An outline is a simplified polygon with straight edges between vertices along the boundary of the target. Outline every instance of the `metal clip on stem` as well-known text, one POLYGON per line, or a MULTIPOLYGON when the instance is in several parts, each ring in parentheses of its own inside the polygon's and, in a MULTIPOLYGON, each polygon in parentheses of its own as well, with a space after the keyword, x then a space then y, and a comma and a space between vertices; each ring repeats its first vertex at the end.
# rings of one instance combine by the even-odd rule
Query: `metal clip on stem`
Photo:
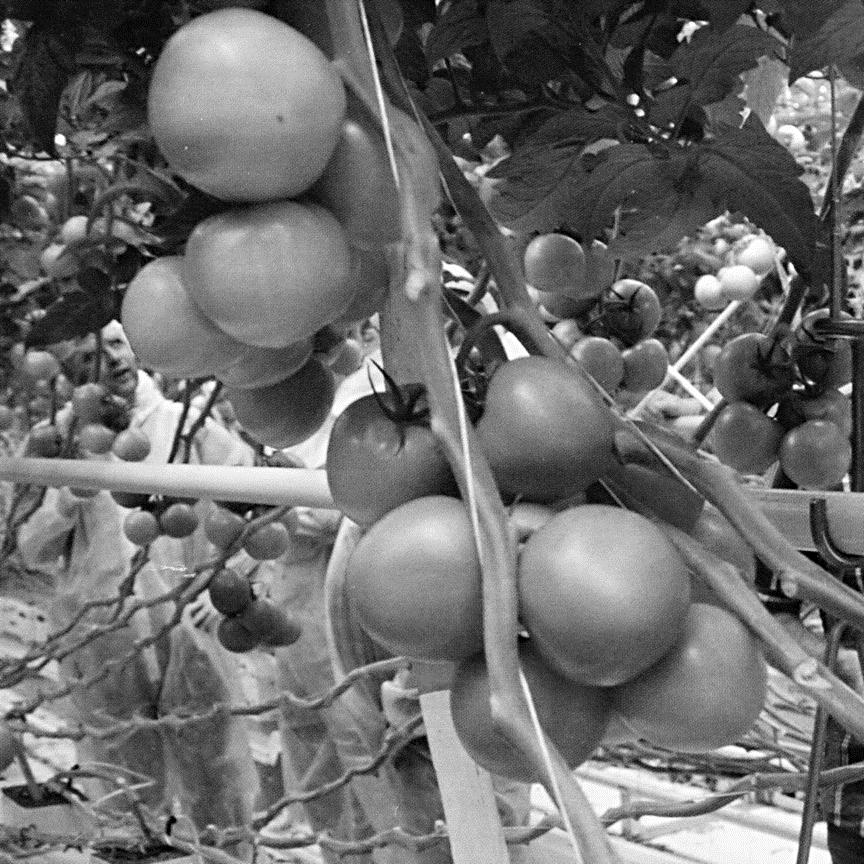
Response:
POLYGON ((848 572, 864 566, 864 556, 851 555, 839 549, 830 534, 827 515, 827 502, 825 498, 812 498, 809 505, 809 514, 810 528, 814 543, 819 554, 831 569, 842 572, 848 572))

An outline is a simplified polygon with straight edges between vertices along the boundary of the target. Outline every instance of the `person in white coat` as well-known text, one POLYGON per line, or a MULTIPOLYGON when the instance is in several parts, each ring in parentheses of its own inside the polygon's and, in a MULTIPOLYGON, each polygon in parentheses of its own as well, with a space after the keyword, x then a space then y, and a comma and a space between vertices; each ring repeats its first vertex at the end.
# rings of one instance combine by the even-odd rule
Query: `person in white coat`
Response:
MULTIPOLYGON (((63 679, 72 685, 71 700, 78 723, 103 729, 131 717, 155 718, 169 713, 201 711, 214 702, 233 701, 234 687, 230 658, 207 629, 216 618, 205 593, 183 610, 179 625, 167 626, 177 607, 169 601, 135 613, 129 623, 78 647, 60 662, 63 679)), ((97 760, 127 769, 129 783, 143 782, 138 794, 150 806, 190 817, 199 829, 209 825, 249 825, 258 783, 241 720, 222 717, 180 729, 141 729, 119 736, 89 736, 79 744, 80 761, 97 760)), ((126 538, 121 527, 128 512, 106 491, 84 496, 65 487, 47 490, 42 504, 18 532, 18 547, 25 562, 54 565, 58 583, 49 615, 54 632, 69 626, 91 601, 116 598, 125 590, 136 549, 126 538)), ((113 321, 101 331, 101 384, 131 404, 131 426, 143 430, 151 444, 147 462, 166 464, 183 406, 164 397, 150 376, 140 369, 119 322, 113 321)), ((116 619, 119 610, 135 600, 160 597, 214 554, 200 528, 182 541, 163 536, 150 544, 147 564, 136 573, 130 595, 121 604, 92 608, 63 641, 78 642, 91 631, 116 619)), ((252 465, 252 449, 217 423, 209 419, 194 438, 190 462, 227 465, 252 465)), ((70 361, 90 365, 97 341, 92 337, 76 346, 70 361)), ((72 421, 71 404, 59 411, 56 424, 67 431, 72 421)), ((98 793, 117 791, 104 786, 98 793)))

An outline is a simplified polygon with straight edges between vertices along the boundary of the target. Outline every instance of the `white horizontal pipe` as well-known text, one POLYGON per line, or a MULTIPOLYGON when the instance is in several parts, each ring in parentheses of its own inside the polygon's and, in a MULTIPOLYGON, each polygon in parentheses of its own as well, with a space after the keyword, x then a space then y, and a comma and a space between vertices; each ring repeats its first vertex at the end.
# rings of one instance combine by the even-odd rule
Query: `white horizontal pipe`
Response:
POLYGON ((69 486, 116 491, 137 492, 276 505, 306 506, 330 508, 334 507, 324 470, 277 467, 232 467, 205 465, 132 463, 22 457, 0 458, 0 480, 43 486, 69 486))

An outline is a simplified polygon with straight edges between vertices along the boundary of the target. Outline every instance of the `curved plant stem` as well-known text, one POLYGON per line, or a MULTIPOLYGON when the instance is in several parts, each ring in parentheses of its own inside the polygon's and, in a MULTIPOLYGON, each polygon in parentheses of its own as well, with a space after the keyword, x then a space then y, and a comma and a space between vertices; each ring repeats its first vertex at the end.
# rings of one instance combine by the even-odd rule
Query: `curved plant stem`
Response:
MULTIPOLYGON (((841 583, 822 568, 796 550, 748 495, 732 469, 701 457, 681 440, 655 429, 647 433, 651 441, 675 466, 708 501, 715 505, 732 524, 763 562, 778 575, 786 593, 799 594, 816 603, 831 614, 864 629, 864 597, 841 583)), ((644 444, 628 434, 617 437, 619 453, 626 461, 642 461, 649 455, 644 444)))
POLYGON ((712 554, 697 541, 678 529, 664 525, 663 529, 682 554, 691 570, 714 591, 729 608, 741 619, 763 644, 769 661, 786 674, 851 733, 859 738, 864 737, 864 700, 817 659, 808 654, 801 646, 771 615, 734 566, 712 554))

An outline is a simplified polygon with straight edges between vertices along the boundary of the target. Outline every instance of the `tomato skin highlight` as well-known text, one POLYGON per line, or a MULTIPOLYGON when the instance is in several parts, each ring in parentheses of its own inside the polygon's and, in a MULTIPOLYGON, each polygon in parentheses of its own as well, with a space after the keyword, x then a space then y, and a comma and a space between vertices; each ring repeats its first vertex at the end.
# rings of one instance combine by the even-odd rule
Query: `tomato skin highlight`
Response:
MULTIPOLYGON (((457 487, 448 463, 429 428, 415 423, 400 424, 389 418, 381 409, 375 395, 367 395, 350 404, 336 420, 331 433, 326 460, 328 483, 335 502, 341 511, 358 524, 370 525, 394 508, 413 499, 433 494, 456 495, 457 487)), ((383 394, 379 397, 387 402, 387 396, 383 394)))
MULTIPOLYGON (((559 750, 569 766, 575 768, 589 757, 600 743, 608 723, 613 696, 612 689, 579 685, 565 678, 546 665, 527 642, 520 646, 520 665, 529 686, 540 723, 546 734, 559 750)), ((540 782, 541 778, 520 753, 495 730, 490 709, 488 672, 483 654, 477 654, 457 664, 451 690, 451 710, 455 728, 462 744, 476 762, 491 772, 521 782, 540 782)))
POLYGON ((584 505, 564 510, 539 529, 526 542, 520 555, 518 572, 521 618, 543 659, 562 674, 578 682, 604 686, 617 685, 634 677, 661 658, 678 639, 690 601, 690 578, 685 562, 660 529, 647 519, 631 511, 604 505, 584 505))
POLYGON ((183 270, 184 282, 192 300, 212 322, 239 342, 264 348, 283 348, 308 337, 339 316, 352 300, 354 290, 351 278, 352 255, 345 233, 336 219, 323 207, 288 200, 230 210, 199 221, 188 238, 183 270))
POLYGON ((156 141, 172 168, 192 185, 216 197, 233 202, 253 202, 292 197, 304 192, 321 174, 336 145, 346 105, 344 86, 324 54, 305 36, 269 15, 246 9, 226 9, 199 16, 172 34, 156 62, 148 95, 148 118, 156 141))
POLYGON ((506 362, 492 375, 487 393, 484 412, 477 424, 477 432, 495 478, 505 494, 523 496, 526 500, 546 503, 581 492, 615 463, 613 416, 600 401, 590 385, 562 363, 544 357, 526 357, 506 362))
POLYGON ((394 653, 432 660, 457 660, 471 655, 482 648, 482 605, 480 569, 469 517, 461 500, 444 496, 428 496, 408 502, 389 512, 371 527, 358 543, 349 560, 347 575, 347 591, 358 621, 370 637, 394 653))

